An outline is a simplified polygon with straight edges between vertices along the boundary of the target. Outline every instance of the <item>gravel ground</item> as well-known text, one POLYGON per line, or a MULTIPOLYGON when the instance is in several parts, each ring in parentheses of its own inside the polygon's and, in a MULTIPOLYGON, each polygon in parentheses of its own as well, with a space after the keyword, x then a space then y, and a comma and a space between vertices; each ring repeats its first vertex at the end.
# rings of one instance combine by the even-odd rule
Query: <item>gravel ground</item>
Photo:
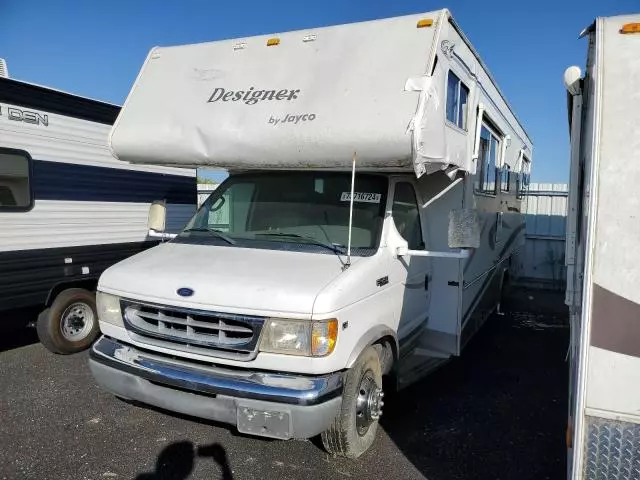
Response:
POLYGON ((34 330, 10 327, 9 316, 26 318, 34 312, 21 312, 3 315, 0 346, 0 479, 134 479, 138 480, 322 478, 447 479, 562 479, 565 474, 564 432, 566 420, 568 327, 561 294, 516 290, 505 308, 506 316, 493 315, 459 358, 403 392, 386 405, 382 425, 373 449, 355 462, 329 457, 319 447, 317 441, 271 441, 242 436, 227 427, 124 403, 97 388, 89 372, 86 354, 54 356, 37 343, 34 330))

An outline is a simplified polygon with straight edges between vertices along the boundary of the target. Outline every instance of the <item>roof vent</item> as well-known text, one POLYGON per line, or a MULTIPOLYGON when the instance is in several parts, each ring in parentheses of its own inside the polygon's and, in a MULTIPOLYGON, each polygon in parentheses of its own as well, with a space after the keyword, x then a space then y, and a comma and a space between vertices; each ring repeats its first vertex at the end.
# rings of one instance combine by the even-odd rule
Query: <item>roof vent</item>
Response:
POLYGON ((5 78, 9 78, 9 75, 6 61, 2 58, 0 58, 0 77, 5 78))

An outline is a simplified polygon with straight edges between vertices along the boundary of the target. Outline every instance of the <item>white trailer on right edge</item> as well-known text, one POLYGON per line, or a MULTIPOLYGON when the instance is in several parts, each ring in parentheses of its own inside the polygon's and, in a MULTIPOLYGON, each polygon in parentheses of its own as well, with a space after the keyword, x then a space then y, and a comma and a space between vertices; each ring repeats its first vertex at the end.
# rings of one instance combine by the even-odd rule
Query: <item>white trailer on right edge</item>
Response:
POLYGON ((571 147, 570 188, 566 251, 567 277, 566 302, 570 309, 571 326, 569 422, 567 432, 569 479, 640 479, 640 248, 640 34, 640 14, 600 18, 582 33, 590 39, 585 77, 576 66, 568 68, 564 78, 569 100, 571 147))

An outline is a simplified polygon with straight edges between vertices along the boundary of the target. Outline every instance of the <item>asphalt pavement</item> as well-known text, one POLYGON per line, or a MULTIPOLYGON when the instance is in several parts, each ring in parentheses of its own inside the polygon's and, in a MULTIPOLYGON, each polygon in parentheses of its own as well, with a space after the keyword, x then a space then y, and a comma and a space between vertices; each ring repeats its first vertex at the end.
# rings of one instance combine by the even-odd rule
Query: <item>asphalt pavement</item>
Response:
POLYGON ((69 356, 53 355, 38 344, 34 329, 20 328, 7 318, 27 319, 34 312, 22 312, 0 315, 0 479, 174 480, 359 478, 448 480, 453 479, 562 479, 565 474, 565 436, 567 389, 567 366, 565 359, 568 343, 567 313, 562 306, 562 294, 517 290, 505 307, 506 315, 493 315, 461 355, 435 373, 397 395, 387 405, 373 449, 355 461, 330 457, 322 450, 318 441, 274 441, 242 436, 229 427, 126 403, 97 388, 89 372, 86 353, 69 356))

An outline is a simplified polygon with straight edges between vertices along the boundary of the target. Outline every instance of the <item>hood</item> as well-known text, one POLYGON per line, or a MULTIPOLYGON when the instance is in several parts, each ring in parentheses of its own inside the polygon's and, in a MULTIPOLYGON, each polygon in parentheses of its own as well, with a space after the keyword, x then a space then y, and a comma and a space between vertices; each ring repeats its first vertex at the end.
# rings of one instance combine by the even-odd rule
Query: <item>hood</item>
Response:
POLYGON ((315 298, 321 290, 342 272, 342 265, 337 255, 327 254, 206 245, 167 243, 150 249, 112 266, 103 273, 99 282, 99 290, 120 296, 149 302, 201 309, 219 309, 223 311, 252 313, 258 315, 277 315, 296 314, 310 318, 315 298), (195 292, 189 297, 182 297, 177 294, 177 289, 188 288, 195 292))

